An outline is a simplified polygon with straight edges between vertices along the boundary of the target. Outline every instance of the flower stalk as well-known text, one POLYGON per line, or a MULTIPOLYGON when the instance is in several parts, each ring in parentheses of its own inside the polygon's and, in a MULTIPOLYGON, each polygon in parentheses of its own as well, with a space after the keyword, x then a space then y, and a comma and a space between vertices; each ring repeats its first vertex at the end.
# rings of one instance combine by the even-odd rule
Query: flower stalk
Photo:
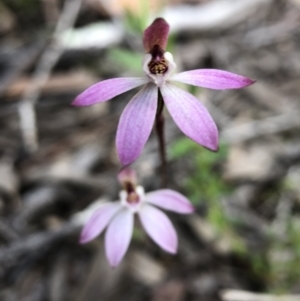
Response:
POLYGON ((165 121, 163 113, 164 104, 162 96, 160 91, 158 88, 158 104, 156 117, 155 122, 156 131, 158 140, 159 152, 159 154, 161 162, 160 168, 161 182, 161 188, 163 188, 167 186, 167 167, 166 148, 164 132, 164 125, 165 121))

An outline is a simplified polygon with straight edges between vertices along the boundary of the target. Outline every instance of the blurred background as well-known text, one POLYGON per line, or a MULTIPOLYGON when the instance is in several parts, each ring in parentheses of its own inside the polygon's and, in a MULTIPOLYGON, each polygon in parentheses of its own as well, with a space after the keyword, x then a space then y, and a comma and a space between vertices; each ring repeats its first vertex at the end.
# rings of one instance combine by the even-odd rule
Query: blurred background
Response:
MULTIPOLYGON (((300 301, 300 114, 300 0, 152 0, 0 0, 0 300, 6 301, 108 301, 112 300, 187 301, 300 301), (179 234, 179 250, 176 256, 168 255, 157 247, 137 225, 127 256, 117 269, 111 269, 106 261, 103 248, 103 236, 86 245, 78 245, 79 234, 86 217, 86 210, 94 201, 117 200, 120 188, 115 176, 120 167, 115 151, 114 139, 119 117, 126 104, 136 91, 130 91, 108 102, 89 107, 76 108, 70 105, 75 96, 94 83, 106 78, 142 75, 141 62, 144 52, 142 45, 142 31, 158 16, 165 18, 172 28, 167 50, 173 53, 178 71, 205 68, 223 69, 250 77, 257 81, 255 85, 241 90, 223 91, 186 87, 209 109, 219 128, 221 145, 218 153, 209 152, 183 136, 166 111, 166 134, 168 159, 168 186, 185 194, 196 205, 196 213, 190 216, 170 215, 179 234)), ((159 189, 160 185, 157 141, 154 132, 140 158, 133 164, 146 191, 159 189)))

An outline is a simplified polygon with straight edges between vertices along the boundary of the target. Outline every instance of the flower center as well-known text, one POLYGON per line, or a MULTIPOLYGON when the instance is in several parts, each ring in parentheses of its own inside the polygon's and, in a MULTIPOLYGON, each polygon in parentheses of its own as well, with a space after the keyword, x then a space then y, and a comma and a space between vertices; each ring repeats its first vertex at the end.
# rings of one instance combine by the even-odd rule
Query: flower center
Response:
POLYGON ((125 190, 127 193, 126 202, 130 204, 136 204, 138 203, 140 199, 138 194, 137 193, 134 184, 130 182, 125 182, 124 184, 125 190))
POLYGON ((131 204, 135 204, 138 203, 140 199, 137 193, 136 192, 133 192, 129 193, 126 199, 127 203, 131 204))
POLYGON ((148 64, 149 71, 153 74, 163 74, 167 72, 168 70, 168 63, 166 59, 164 57, 164 53, 163 49, 161 49, 159 45, 155 45, 150 52, 151 56, 152 54, 152 58, 151 60, 148 64))
POLYGON ((120 193, 120 200, 122 205, 133 213, 135 213, 139 211, 142 204, 144 200, 145 195, 143 187, 139 186, 126 186, 126 190, 122 190, 120 193), (128 187, 135 189, 133 190, 127 191, 128 187))

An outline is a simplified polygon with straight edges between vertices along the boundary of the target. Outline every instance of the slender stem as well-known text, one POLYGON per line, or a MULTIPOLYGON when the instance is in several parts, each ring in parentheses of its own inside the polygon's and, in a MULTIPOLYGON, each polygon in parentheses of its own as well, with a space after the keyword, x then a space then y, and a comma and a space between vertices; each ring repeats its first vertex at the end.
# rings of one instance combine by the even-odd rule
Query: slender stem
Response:
POLYGON ((164 119, 163 112, 164 104, 162 96, 160 91, 158 88, 158 104, 155 123, 158 140, 159 148, 159 152, 161 160, 161 168, 160 166, 161 172, 161 185, 162 187, 166 187, 167 183, 167 168, 166 151, 164 133, 164 119))

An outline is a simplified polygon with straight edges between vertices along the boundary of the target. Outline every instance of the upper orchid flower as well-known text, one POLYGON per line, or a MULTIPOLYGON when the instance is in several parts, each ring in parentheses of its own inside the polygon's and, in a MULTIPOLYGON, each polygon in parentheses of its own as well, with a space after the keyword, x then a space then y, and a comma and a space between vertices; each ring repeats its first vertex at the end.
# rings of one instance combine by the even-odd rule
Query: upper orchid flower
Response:
POLYGON ((120 192, 120 202, 107 203, 95 211, 84 227, 81 234, 80 243, 86 243, 92 240, 102 232, 108 226, 105 237, 105 249, 107 258, 111 266, 115 267, 121 262, 129 246, 133 230, 134 216, 136 212, 143 227, 148 234, 161 248, 170 253, 176 253, 177 249, 177 235, 173 225, 167 216, 155 206, 168 210, 183 214, 193 213, 194 209, 188 200, 178 192, 168 189, 159 190, 145 194, 142 186, 136 186, 135 173, 129 169, 125 169, 119 173, 119 179, 122 183, 125 189, 120 192))
POLYGON ((243 88, 254 83, 251 79, 225 71, 213 69, 199 69, 171 75, 176 66, 171 53, 165 52, 169 31, 169 25, 164 19, 158 18, 144 31, 143 40, 144 47, 147 53, 143 61, 143 68, 146 76, 139 78, 115 78, 102 81, 92 86, 79 95, 74 101, 72 105, 87 106, 106 101, 120 94, 139 86, 145 85, 131 100, 127 105, 121 116, 117 131, 116 140, 117 152, 120 160, 123 165, 131 164, 140 154, 151 132, 157 111, 158 95, 158 89, 172 118, 184 134, 196 142, 213 151, 218 150, 218 131, 215 123, 207 110, 194 96, 175 86, 172 82, 180 82, 202 87, 218 90, 243 88))

